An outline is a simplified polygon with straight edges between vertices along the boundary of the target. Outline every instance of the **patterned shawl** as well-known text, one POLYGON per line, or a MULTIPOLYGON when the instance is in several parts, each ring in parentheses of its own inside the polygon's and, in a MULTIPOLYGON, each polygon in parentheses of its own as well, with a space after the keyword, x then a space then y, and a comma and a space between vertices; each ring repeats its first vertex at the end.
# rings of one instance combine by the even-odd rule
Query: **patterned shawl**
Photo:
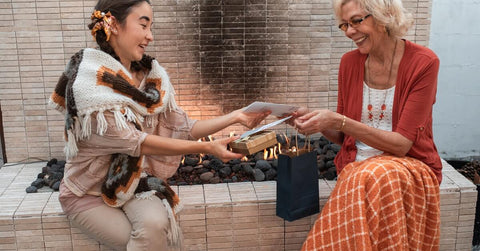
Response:
MULTIPOLYGON (((158 114, 177 107, 174 97, 175 93, 164 68, 160 66, 156 60, 144 57, 140 63, 140 67, 148 74, 139 88, 135 88, 130 72, 118 61, 110 55, 100 50, 88 48, 77 52, 71 59, 59 80, 54 92, 51 96, 50 103, 58 110, 65 114, 65 135, 66 145, 64 150, 68 160, 78 153, 77 141, 89 138, 92 132, 91 123, 91 115, 96 112, 97 126, 96 130, 99 135, 103 135, 107 128, 107 122, 104 116, 105 111, 113 112, 117 129, 122 130, 129 128, 127 123, 134 123, 137 129, 142 130, 142 123, 145 118, 147 126, 153 125, 152 121, 158 114)), ((106 181, 102 188, 102 198, 107 205, 114 207, 120 207, 134 196, 138 198, 149 198, 153 195, 158 196, 165 204, 170 220, 170 229, 168 236, 171 244, 178 245, 181 240, 179 227, 175 220, 175 213, 181 210, 180 200, 173 190, 162 180, 152 177, 146 177, 142 170, 143 156, 137 157, 120 154, 112 154, 111 161, 106 181)))

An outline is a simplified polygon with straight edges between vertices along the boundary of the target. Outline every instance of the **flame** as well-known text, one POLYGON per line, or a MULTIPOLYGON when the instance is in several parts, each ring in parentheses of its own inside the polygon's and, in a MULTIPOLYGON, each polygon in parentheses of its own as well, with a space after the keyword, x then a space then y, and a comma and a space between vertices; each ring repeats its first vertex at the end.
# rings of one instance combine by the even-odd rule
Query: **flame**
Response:
POLYGON ((241 158, 241 161, 245 162, 248 161, 248 158, 245 156, 241 158))
POLYGON ((196 164, 198 165, 202 163, 203 161, 204 154, 202 153, 200 153, 199 156, 199 162, 196 164))
POLYGON ((290 148, 290 141, 286 134, 284 133, 283 132, 283 136, 285 139, 286 148, 290 148))
POLYGON ((296 152, 297 150, 296 146, 292 146, 291 151, 292 152, 296 152))
POLYGON ((275 146, 267 149, 264 149, 264 154, 263 159, 266 160, 277 159, 278 157, 277 153, 277 149, 279 149, 276 145, 275 146))
POLYGON ((279 142, 278 145, 277 143, 278 147, 277 150, 278 148, 278 153, 281 154, 282 154, 281 145, 279 142))
POLYGON ((185 160, 185 156, 182 156, 181 164, 183 167, 185 160))
POLYGON ((211 135, 208 135, 208 137, 209 141, 213 141, 213 139, 211 135))

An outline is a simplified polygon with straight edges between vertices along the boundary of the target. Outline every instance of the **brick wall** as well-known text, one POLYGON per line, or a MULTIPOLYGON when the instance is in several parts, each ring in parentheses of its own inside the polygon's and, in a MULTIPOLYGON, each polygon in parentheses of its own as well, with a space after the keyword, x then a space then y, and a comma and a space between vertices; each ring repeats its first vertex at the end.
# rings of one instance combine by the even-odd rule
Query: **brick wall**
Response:
MULTIPOLYGON (((153 0, 155 41, 149 46, 149 51, 167 70, 176 90, 178 104, 194 119, 207 119, 242 107, 256 100, 332 109, 336 107, 337 73, 340 55, 356 47, 336 27, 330 0, 218 0, 210 1, 188 0, 153 0)), ((12 0, 0 2, 0 105, 2 113, 5 149, 8 162, 44 160, 63 157, 63 116, 47 106, 48 99, 69 57, 79 49, 95 45, 86 26, 96 1, 68 0, 12 0)), ((404 0, 405 7, 415 14, 416 23, 405 38, 423 45, 428 45, 431 7, 431 0, 404 0)), ((218 133, 226 136, 230 131, 241 132, 244 128, 233 126, 218 133)))

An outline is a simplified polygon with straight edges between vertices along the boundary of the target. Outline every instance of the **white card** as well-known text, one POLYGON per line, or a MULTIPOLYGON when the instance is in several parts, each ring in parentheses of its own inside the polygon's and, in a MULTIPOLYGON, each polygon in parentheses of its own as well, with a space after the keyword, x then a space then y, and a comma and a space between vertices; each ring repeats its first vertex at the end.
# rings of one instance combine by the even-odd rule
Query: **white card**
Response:
POLYGON ((281 117, 289 115, 296 111, 300 107, 296 106, 289 105, 283 104, 274 104, 276 103, 259 102, 257 101, 252 103, 244 109, 244 112, 259 112, 272 111, 271 115, 278 117, 281 117))

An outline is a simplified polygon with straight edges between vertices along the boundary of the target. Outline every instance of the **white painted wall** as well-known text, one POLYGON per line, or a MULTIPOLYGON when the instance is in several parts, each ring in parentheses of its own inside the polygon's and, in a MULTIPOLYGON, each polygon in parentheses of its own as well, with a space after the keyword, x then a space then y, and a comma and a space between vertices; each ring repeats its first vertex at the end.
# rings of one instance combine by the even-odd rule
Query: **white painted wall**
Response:
POLYGON ((434 107, 433 122, 434 139, 441 157, 445 159, 462 158, 469 158, 473 156, 480 156, 480 0, 433 0, 429 47, 440 57, 440 68, 437 95, 437 102, 434 107))

